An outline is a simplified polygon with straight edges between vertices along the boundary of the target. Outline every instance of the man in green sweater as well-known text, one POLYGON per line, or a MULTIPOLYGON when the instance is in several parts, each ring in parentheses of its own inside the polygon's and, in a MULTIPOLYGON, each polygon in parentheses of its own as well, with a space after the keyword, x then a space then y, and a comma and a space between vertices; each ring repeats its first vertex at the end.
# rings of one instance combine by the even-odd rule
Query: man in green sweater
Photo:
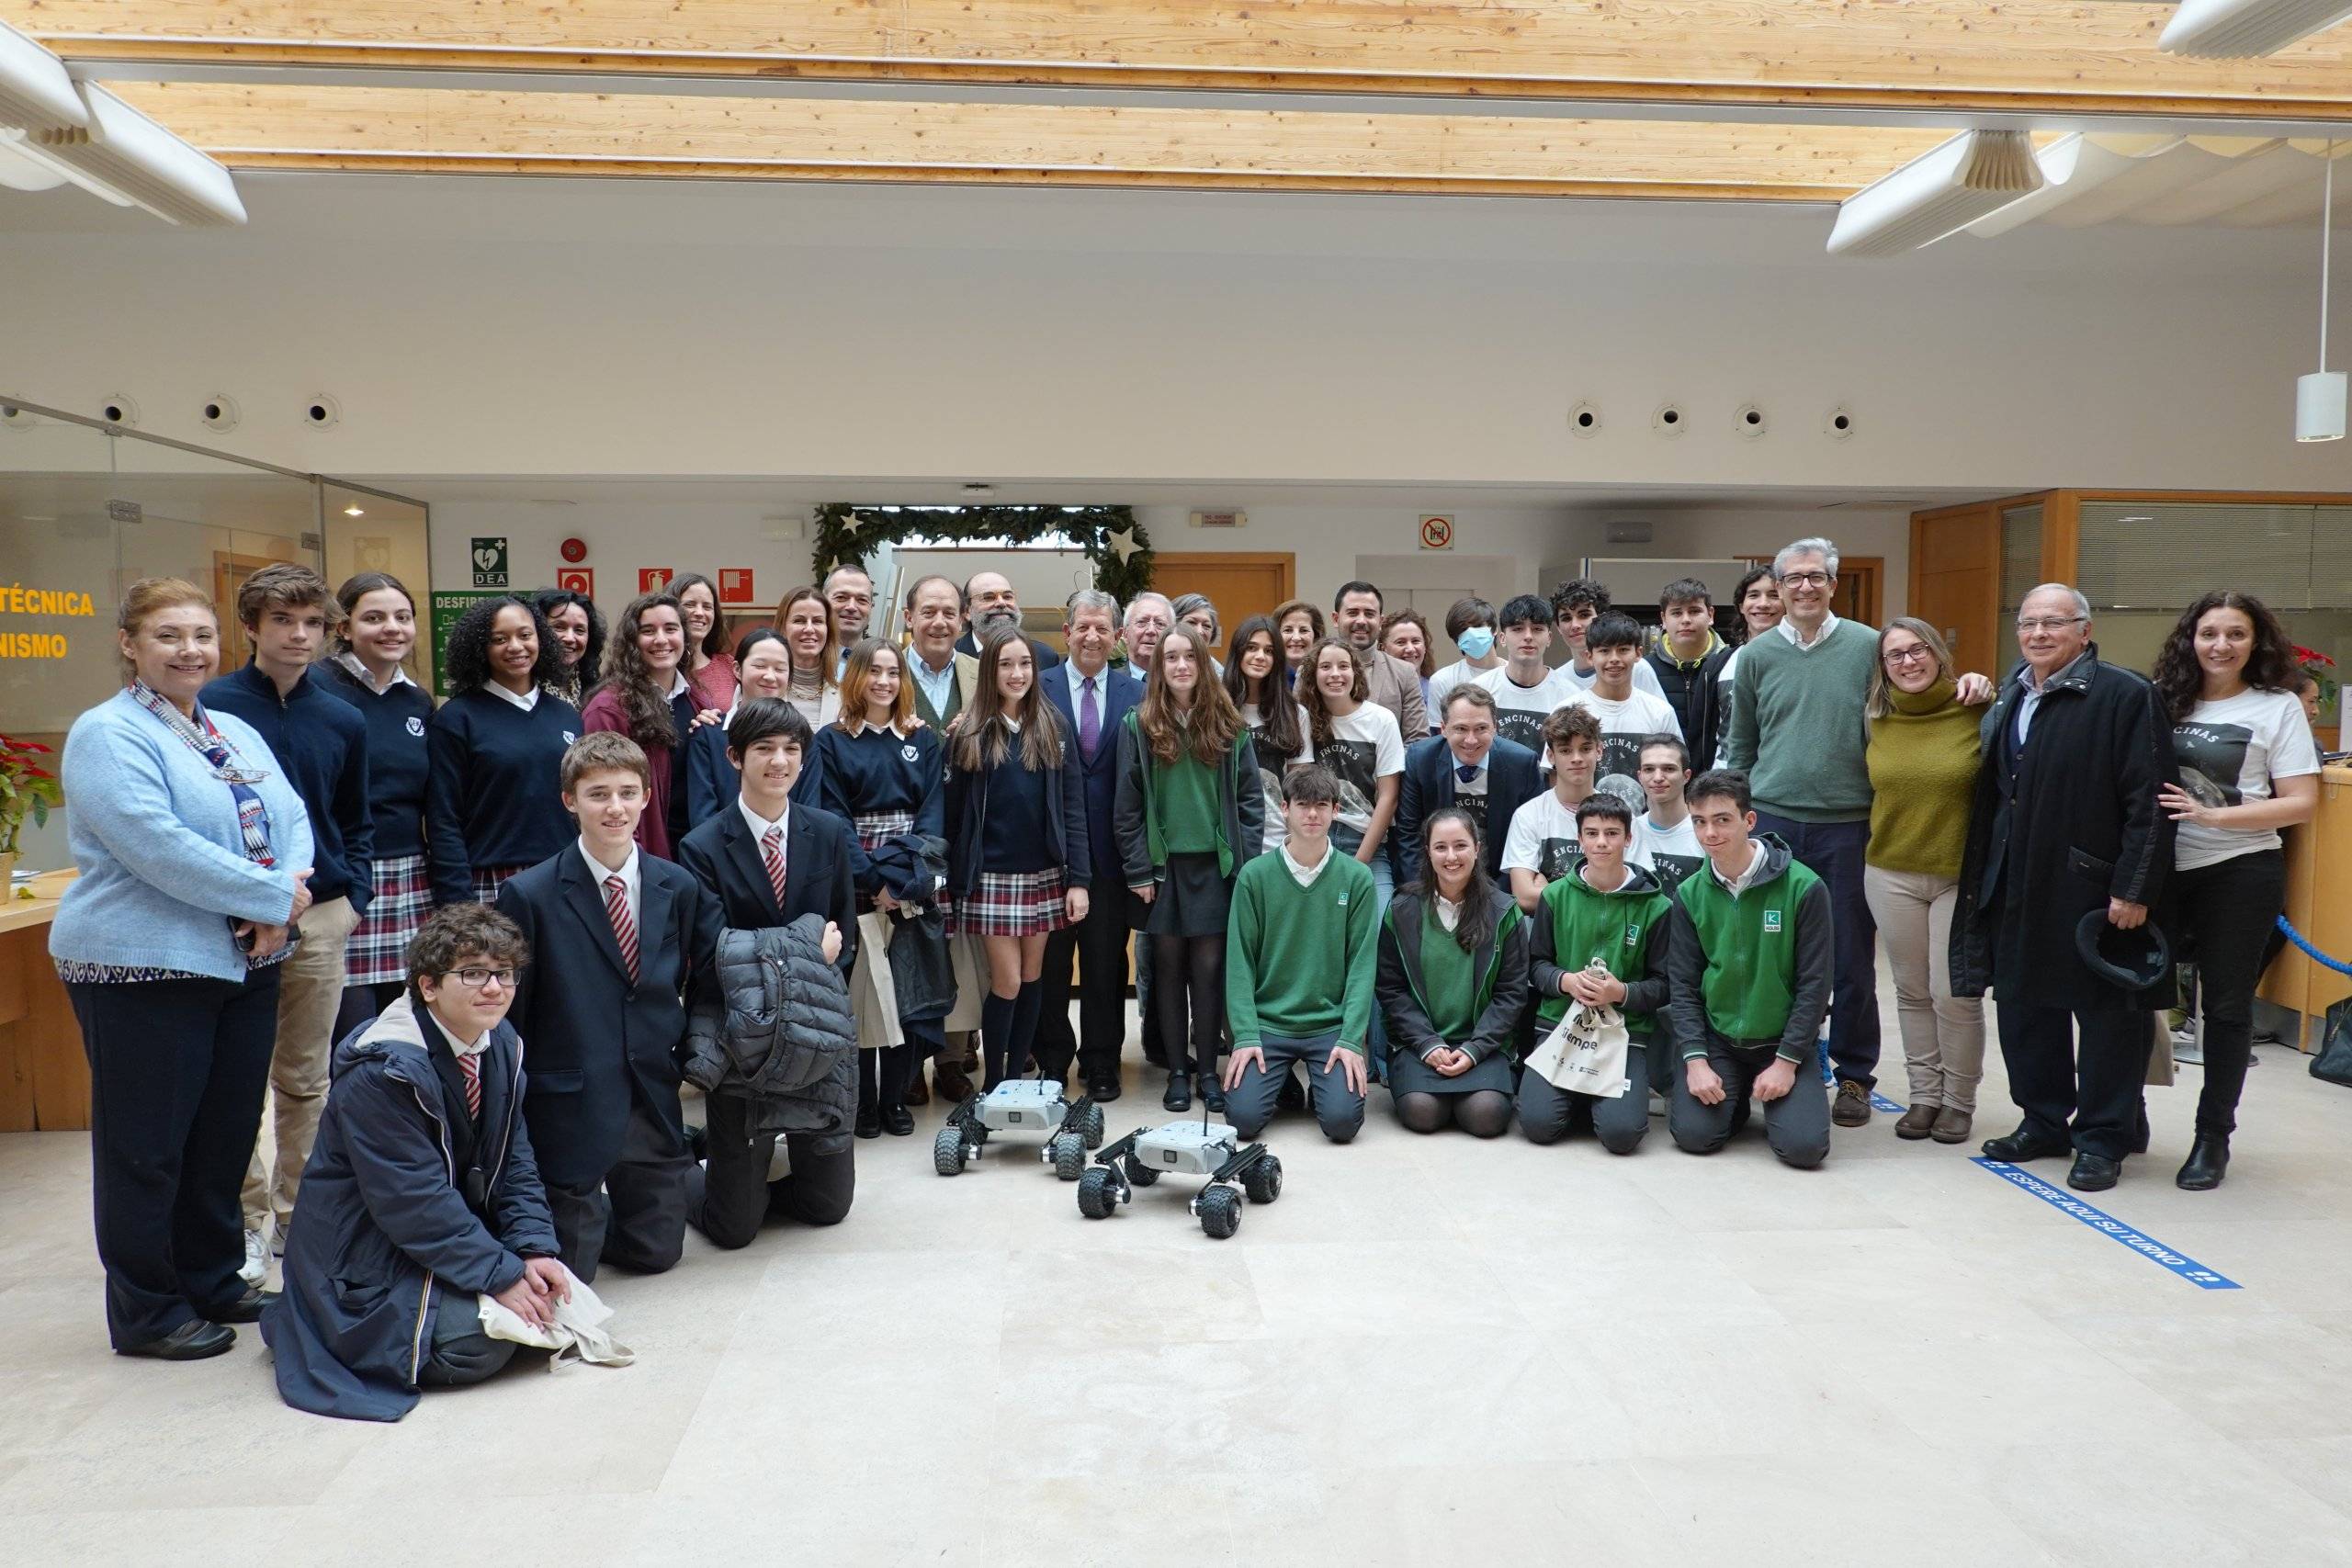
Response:
POLYGON ((1238 873, 1231 899, 1227 961, 1227 1013, 1233 1046, 1225 1069, 1227 1119, 1244 1138, 1255 1138, 1275 1113, 1280 1089, 1297 1061, 1307 1065, 1314 1112, 1327 1139, 1342 1144, 1351 1141, 1363 1123, 1366 1081, 1365 1043, 1372 1021, 1378 915, 1375 884, 1369 870, 1352 856, 1330 853, 1329 831, 1340 792, 1337 778, 1317 765, 1291 773, 1284 784, 1286 839, 1274 854, 1255 856, 1238 873))
POLYGON ((1763 1105, 1768 1141, 1781 1161, 1802 1169, 1818 1166, 1829 1152, 1828 1100, 1814 1066, 1817 1032, 1830 994, 1834 951, 1830 895, 1821 877, 1797 861, 1777 839, 1751 837, 1758 822, 1744 775, 1717 769, 1700 775, 1689 787, 1691 819, 1709 864, 1683 880, 1674 897, 1667 943, 1668 1029, 1683 1071, 1672 1089, 1668 1129, 1678 1147, 1698 1155, 1717 1152, 1746 1120, 1750 1093, 1763 1105))

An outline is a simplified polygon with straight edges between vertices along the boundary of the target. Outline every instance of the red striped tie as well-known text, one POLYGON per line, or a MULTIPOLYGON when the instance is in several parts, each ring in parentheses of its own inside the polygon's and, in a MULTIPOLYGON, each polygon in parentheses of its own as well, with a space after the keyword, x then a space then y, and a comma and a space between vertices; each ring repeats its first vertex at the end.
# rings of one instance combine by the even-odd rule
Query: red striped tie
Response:
POLYGON ((628 975, 633 982, 639 978, 639 953, 636 924, 628 905, 626 884, 621 876, 613 874, 605 882, 606 906, 628 975))
POLYGON ((481 1077, 481 1063, 477 1054, 459 1054, 458 1058, 465 1081, 465 1095, 469 1119, 478 1119, 481 1113, 482 1096, 481 1077))
POLYGON ((771 825, 762 839, 764 863, 779 911, 785 908, 786 865, 782 844, 783 835, 781 827, 771 825))

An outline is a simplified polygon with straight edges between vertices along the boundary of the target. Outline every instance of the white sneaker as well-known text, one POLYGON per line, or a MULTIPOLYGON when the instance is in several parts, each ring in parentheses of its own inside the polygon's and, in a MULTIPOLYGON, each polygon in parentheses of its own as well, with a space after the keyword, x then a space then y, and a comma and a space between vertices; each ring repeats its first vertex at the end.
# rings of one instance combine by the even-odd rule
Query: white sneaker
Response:
POLYGON ((260 1285, 266 1278, 270 1258, 270 1248, 261 1232, 248 1229, 243 1232, 244 1260, 238 1276, 248 1285, 260 1285))
POLYGON ((1653 1089, 1648 1094, 1648 1114, 1655 1117, 1665 1116, 1668 1111, 1668 1105, 1665 1097, 1653 1089))

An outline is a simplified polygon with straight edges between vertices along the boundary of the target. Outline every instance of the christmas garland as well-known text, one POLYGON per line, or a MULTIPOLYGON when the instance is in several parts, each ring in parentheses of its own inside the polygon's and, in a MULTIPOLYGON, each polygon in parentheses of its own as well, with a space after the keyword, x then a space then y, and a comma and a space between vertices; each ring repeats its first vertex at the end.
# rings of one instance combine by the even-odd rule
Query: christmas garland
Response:
POLYGON ((1007 539, 1023 546, 1052 534, 1066 535, 1083 550, 1094 569, 1094 586, 1125 604, 1150 586, 1155 558, 1145 532, 1129 506, 968 505, 946 507, 855 506, 850 503, 829 503, 817 508, 813 566, 819 581, 844 563, 862 566, 876 545, 914 537, 948 542, 1007 539))

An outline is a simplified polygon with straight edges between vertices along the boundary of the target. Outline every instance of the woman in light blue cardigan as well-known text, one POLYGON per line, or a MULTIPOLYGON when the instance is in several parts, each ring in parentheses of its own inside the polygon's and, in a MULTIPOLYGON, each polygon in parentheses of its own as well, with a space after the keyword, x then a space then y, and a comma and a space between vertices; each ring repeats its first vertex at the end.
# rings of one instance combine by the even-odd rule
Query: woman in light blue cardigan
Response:
POLYGON ((70 846, 79 869, 51 926, 51 953, 74 1008, 91 1067, 94 1206, 111 1342, 118 1353, 182 1360, 219 1354, 235 1343, 231 1323, 256 1321, 266 1296, 239 1277, 243 1257, 240 1189, 257 1134, 275 1037, 278 970, 308 898, 313 840, 303 806, 266 744, 238 718, 204 710, 196 696, 219 666, 219 626, 209 596, 184 580, 148 578, 131 586, 120 611, 119 637, 130 685, 79 717, 70 731, 61 764, 70 846))

